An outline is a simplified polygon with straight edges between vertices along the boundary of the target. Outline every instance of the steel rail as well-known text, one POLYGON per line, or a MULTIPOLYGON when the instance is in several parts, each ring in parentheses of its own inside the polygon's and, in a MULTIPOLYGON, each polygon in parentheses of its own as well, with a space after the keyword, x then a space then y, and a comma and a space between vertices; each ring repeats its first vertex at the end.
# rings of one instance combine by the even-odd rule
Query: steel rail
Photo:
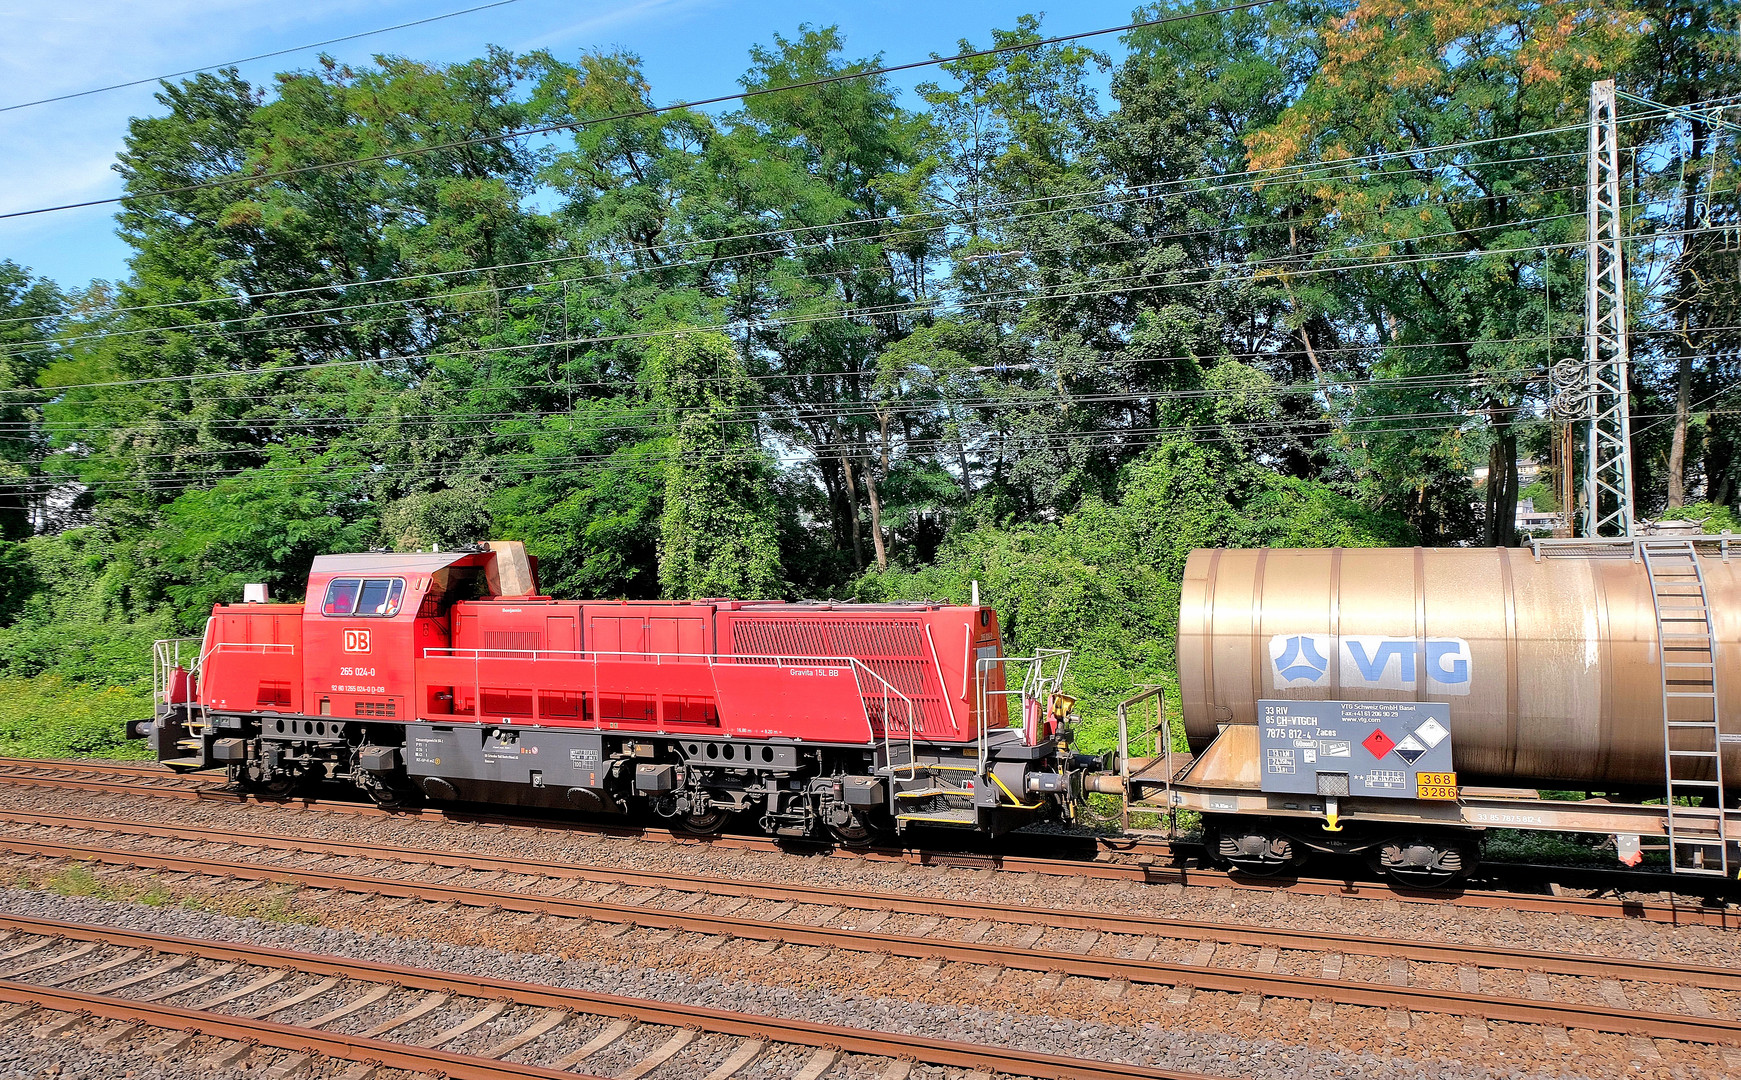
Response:
POLYGON ((0 757, 0 768, 20 768, 59 771, 100 773, 110 775, 127 775, 173 777, 177 774, 156 762, 100 759, 64 759, 0 757))
MULTIPOLYGON (((1723 906, 1623 898, 1544 896, 1505 892, 1425 889, 1351 879, 1255 878, 1212 869, 1155 866, 1151 863, 1029 857, 913 849, 874 849, 859 851, 834 849, 832 857, 1051 875, 1197 887, 1210 886, 1269 893, 1286 892, 1497 910, 1510 910, 1634 920, 1667 924, 1741 928, 1741 913, 1723 906)), ((376 817, 418 817, 424 820, 518 828, 545 829, 765 851, 785 850, 783 843, 770 837, 724 835, 701 837, 651 827, 552 821, 459 810, 387 811, 371 804, 304 798, 272 799, 220 790, 220 784, 165 771, 161 774, 190 782, 182 786, 158 787, 34 775, 7 775, 8 761, 41 767, 35 759, 0 759, 0 783, 196 801, 215 801, 376 817)), ((1137 845, 1118 841, 1101 844, 1103 856, 1115 853, 1158 856, 1152 841, 1137 845)))
POLYGON ((1118 958, 766 921, 732 916, 646 908, 589 900, 257 864, 0 837, 0 846, 27 854, 178 872, 292 884, 338 892, 356 892, 740 938, 1024 970, 1282 997, 1331 1000, 1342 1004, 1477 1016, 1492 1020, 1563 1026, 1741 1047, 1741 1022, 1711 1017, 1689 1017, 1567 1002, 1497 998, 1488 995, 1423 987, 1385 985, 1134 958, 1118 958))
MULTIPOLYGON (((1202 1074, 1019 1050, 987 1044, 961 1042, 817 1023, 708 1007, 517 982, 509 980, 220 941, 186 938, 111 927, 2 915, 0 927, 31 934, 198 956, 308 974, 396 985, 407 989, 444 992, 540 1008, 558 1008, 648 1023, 882 1057, 910 1059, 945 1067, 968 1068, 1046 1080, 1212 1080, 1202 1074)), ((1 984, 33 995, 50 991, 27 984, 1 984)), ((191 1019, 201 1024, 220 1015, 194 1012, 191 1019)), ((578 1074, 546 1072, 531 1075, 574 1076, 578 1074)))
MULTIPOLYGON (((920 894, 892 894, 820 886, 768 884, 737 879, 529 859, 447 850, 394 847, 195 826, 165 826, 107 818, 47 813, 29 814, 0 811, 0 822, 280 850, 488 872, 496 872, 797 903, 902 912, 1021 925, 1086 930, 1137 937, 1151 936, 1313 952, 1391 957, 1399 954, 1393 939, 1252 925, 1242 926, 1148 915, 1034 908, 920 894)), ((1538 970, 1546 974, 1661 983, 1741 991, 1741 970, 1652 961, 1596 954, 1579 955, 1418 940, 1406 945, 1407 960, 1510 970, 1538 970)), ((10 837, 0 833, 0 848, 10 844, 10 837)))
POLYGON ((0 979, 0 1001, 179 1030, 293 1051, 464 1080, 605 1080, 595 1075, 499 1061, 389 1041, 259 1020, 117 996, 109 996, 0 979))

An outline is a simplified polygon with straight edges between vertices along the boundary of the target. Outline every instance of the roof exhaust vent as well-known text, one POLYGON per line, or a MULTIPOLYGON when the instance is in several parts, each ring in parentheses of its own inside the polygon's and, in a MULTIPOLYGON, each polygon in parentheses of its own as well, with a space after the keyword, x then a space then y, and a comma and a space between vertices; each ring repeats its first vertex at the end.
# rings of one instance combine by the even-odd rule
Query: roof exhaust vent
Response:
POLYGON ((536 595, 536 587, 529 558, 521 541, 489 541, 484 544, 486 549, 495 552, 496 558, 486 568, 487 583, 493 595, 506 598, 526 597, 536 595))

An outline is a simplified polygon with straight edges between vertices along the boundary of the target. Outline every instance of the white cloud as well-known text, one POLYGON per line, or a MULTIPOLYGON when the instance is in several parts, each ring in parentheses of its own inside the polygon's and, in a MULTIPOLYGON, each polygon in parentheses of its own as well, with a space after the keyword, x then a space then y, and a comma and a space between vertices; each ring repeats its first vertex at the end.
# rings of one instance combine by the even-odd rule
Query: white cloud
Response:
POLYGON ((528 52, 540 49, 554 49, 559 46, 576 45, 584 49, 595 48, 595 42, 587 40, 603 31, 633 25, 656 15, 666 20, 710 5, 711 0, 632 0, 617 7, 608 9, 572 23, 540 33, 510 46, 517 52, 528 52))

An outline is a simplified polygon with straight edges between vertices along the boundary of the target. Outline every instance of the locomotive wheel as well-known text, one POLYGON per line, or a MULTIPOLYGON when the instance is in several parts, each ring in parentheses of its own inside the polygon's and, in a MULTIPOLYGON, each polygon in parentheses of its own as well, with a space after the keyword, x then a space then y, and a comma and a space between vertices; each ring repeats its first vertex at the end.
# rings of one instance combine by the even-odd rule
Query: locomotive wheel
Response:
POLYGON ((375 806, 385 810, 394 811, 403 809, 416 800, 416 793, 383 786, 364 789, 375 806))
POLYGON ((829 824, 828 831, 833 840, 844 847, 854 849, 869 847, 877 838, 878 829, 861 815, 854 813, 845 824, 829 824))
POLYGON ((729 819, 729 812, 724 809, 711 809, 705 812, 685 814, 676 818, 676 823, 681 831, 698 836, 712 836, 721 832, 729 819))
POLYGON ((291 794, 297 786, 298 778, 280 773, 269 780, 262 780, 256 777, 248 765, 236 763, 227 767, 226 774, 229 788, 263 798, 283 798, 291 794))
POLYGON ((246 777, 241 780, 241 786, 248 792, 262 798, 277 799, 287 797, 293 793, 297 786, 297 779, 291 776, 279 775, 267 780, 261 781, 246 777))

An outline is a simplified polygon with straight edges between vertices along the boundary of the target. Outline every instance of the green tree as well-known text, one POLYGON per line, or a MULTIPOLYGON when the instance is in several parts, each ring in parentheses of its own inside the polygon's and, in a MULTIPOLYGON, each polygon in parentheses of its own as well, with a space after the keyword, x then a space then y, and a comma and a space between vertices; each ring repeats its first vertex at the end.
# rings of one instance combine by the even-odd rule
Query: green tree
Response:
POLYGON ((1519 423, 1540 403, 1553 353, 1546 329, 1574 324, 1576 288, 1567 250, 1582 234, 1583 122, 1590 80, 1616 68, 1636 40, 1638 21, 1623 5, 1586 9, 1556 0, 1376 0, 1327 17, 1319 32, 1318 60, 1295 100, 1269 124, 1245 134, 1253 166, 1272 170, 1311 162, 1369 158, 1347 168, 1321 169, 1306 188, 1280 182, 1269 189, 1319 255, 1289 269, 1335 280, 1332 304, 1319 300, 1304 311, 1340 321, 1348 338, 1378 345, 1358 377, 1418 380, 1418 385, 1350 394, 1342 403, 1340 445, 1374 505, 1401 506, 1430 539, 1514 543, 1519 423), (1468 517, 1471 465, 1485 456, 1490 472, 1478 538, 1468 517))
POLYGON ((659 581, 667 597, 678 599, 705 597, 771 598, 782 592, 772 466, 741 410, 755 398, 744 364, 729 339, 722 334, 696 332, 663 339, 651 349, 648 375, 670 436, 663 511, 660 521, 659 581))
POLYGON ((53 283, 34 276, 10 260, 0 260, 0 545, 29 536, 32 532, 31 509, 40 502, 39 464, 46 445, 39 410, 29 393, 48 359, 48 344, 64 309, 63 297, 53 283))

